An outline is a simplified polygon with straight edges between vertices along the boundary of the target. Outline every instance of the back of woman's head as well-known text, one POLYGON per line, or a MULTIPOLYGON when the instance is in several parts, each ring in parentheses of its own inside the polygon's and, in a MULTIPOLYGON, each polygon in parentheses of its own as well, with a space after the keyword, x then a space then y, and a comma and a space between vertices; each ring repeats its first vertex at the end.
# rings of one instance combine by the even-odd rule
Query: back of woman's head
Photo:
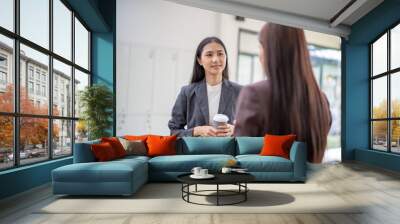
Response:
POLYGON ((268 114, 269 118, 268 131, 277 134, 286 134, 293 133, 298 135, 298 140, 306 142, 311 153, 309 153, 309 160, 315 162, 321 162, 326 145, 328 132, 330 127, 330 117, 329 106, 326 98, 320 90, 315 79, 311 65, 310 58, 303 30, 276 24, 268 23, 262 29, 259 36, 259 40, 264 52, 264 62, 263 66, 269 83, 270 91, 267 97, 269 103, 268 114))
POLYGON ((211 36, 213 37, 208 37, 202 40, 199 44, 196 50, 196 53, 194 58, 194 62, 192 76, 190 83, 193 83, 201 81, 205 78, 205 71, 203 67, 199 64, 198 59, 200 58, 205 46, 210 43, 216 43, 220 44, 223 48, 225 52, 226 58, 226 65, 224 70, 222 74, 223 78, 229 80, 228 59, 226 48, 223 42, 217 37, 211 36))

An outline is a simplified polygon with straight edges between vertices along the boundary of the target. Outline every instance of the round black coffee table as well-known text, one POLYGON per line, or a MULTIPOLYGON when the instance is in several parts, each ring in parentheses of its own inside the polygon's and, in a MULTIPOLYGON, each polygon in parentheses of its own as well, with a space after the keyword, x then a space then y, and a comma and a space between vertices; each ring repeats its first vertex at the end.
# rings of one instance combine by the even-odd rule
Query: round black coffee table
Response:
POLYGON ((190 177, 191 173, 186 174, 178 175, 177 180, 183 184, 181 189, 182 193, 182 199, 187 202, 190 203, 202 205, 217 205, 217 206, 238 204, 247 200, 247 193, 249 190, 246 184, 255 180, 255 178, 253 175, 246 173, 231 173, 225 174, 219 173, 213 174, 215 177, 211 179, 194 179, 190 177), (192 195, 197 196, 212 197, 216 197, 216 204, 207 204, 197 203, 189 200, 192 195), (229 197, 232 196, 241 196, 239 200, 229 203, 220 203, 221 197, 229 197), (216 185, 216 190, 198 190, 196 185, 216 185), (238 186, 238 190, 226 190, 220 189, 220 185, 234 185, 238 186), (195 185, 195 191, 190 191, 190 186, 195 185), (204 193, 215 192, 215 194, 206 194, 204 193))

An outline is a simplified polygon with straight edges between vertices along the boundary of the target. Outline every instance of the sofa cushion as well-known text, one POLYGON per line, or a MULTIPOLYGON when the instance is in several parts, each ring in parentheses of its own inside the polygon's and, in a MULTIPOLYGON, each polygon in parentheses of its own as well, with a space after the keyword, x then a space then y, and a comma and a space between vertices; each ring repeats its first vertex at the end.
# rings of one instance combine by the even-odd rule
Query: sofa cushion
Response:
POLYGON ((236 137, 237 146, 236 151, 236 155, 251 154, 259 154, 263 146, 264 142, 264 138, 262 137, 236 137))
POLYGON ((91 145, 91 149, 96 159, 96 161, 100 161, 101 162, 113 160, 117 158, 119 158, 118 157, 115 152, 115 151, 110 143, 106 142, 104 142, 97 144, 93 144, 91 145))
POLYGON ((155 157, 149 160, 149 170, 153 172, 156 171, 171 172, 169 171, 180 172, 191 172, 192 167, 202 167, 208 169, 212 172, 218 171, 226 164, 229 159, 236 159, 230 155, 221 155, 209 154, 207 155, 183 155, 167 156, 163 156, 155 157))
POLYGON ((176 135, 170 136, 163 136, 149 135, 146 141, 148 149, 148 156, 154 157, 155 156, 171 155, 175 155, 176 153, 176 143, 177 137, 176 135))
POLYGON ((92 141, 91 141, 75 143, 74 151, 73 156, 73 162, 76 163, 94 162, 97 160, 96 159, 92 151, 91 150, 91 145, 94 144, 98 144, 102 141, 98 140, 94 140, 92 141))
POLYGON ((147 150, 145 142, 144 142, 140 140, 128 140, 123 138, 119 138, 120 141, 124 148, 126 152, 126 155, 139 155, 143 156, 147 155, 147 150))
POLYGON ((272 135, 266 134, 264 137, 264 144, 262 149, 260 153, 260 155, 265 156, 278 156, 283 157, 287 159, 290 159, 289 155, 290 153, 290 149, 292 145, 296 138, 296 135, 292 134, 286 135, 272 135))
MULTIPOLYGON (((134 172, 142 172, 144 166, 147 166, 146 162, 139 160, 131 159, 130 161, 122 160, 118 160, 106 162, 79 163, 67 165, 56 169, 52 171, 53 177, 53 181, 62 182, 128 182, 132 181, 132 176, 134 172)), ((147 176, 147 173, 141 174, 147 176)))
POLYGON ((249 155, 239 155, 235 157, 238 161, 241 168, 247 168, 249 172, 293 172, 293 165, 292 161, 289 160, 282 157, 272 156, 249 155))
POLYGON ((179 150, 178 154, 192 155, 207 154, 219 154, 234 155, 235 151, 235 143, 234 138, 230 137, 183 137, 179 143, 181 145, 177 147, 179 150))
POLYGON ((108 142, 112 147, 114 151, 117 158, 121 158, 126 156, 126 152, 123 146, 117 137, 104 137, 102 138, 101 139, 102 143, 104 142, 108 142))
POLYGON ((130 156, 126 156, 126 157, 115 160, 112 162, 125 162, 129 163, 136 160, 146 162, 151 158, 146 156, 130 155, 130 156))

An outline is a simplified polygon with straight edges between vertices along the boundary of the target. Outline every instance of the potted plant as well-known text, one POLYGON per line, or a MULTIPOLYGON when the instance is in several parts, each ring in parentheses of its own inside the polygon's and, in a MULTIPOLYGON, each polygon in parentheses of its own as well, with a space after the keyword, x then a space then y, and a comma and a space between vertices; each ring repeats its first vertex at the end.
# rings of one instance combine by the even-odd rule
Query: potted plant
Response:
POLYGON ((109 88, 104 85, 100 84, 96 84, 87 87, 80 93, 79 104, 82 110, 81 118, 84 121, 79 124, 84 124, 87 128, 88 136, 89 140, 96 139, 107 136, 111 136, 107 130, 111 127, 112 123, 113 105, 113 95, 109 88))

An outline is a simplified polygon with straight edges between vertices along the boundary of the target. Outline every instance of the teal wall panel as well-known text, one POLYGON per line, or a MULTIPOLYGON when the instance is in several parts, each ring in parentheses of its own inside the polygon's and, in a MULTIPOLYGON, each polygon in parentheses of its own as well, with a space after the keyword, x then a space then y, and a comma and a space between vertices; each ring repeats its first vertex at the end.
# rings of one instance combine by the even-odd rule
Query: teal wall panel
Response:
POLYGON ((363 149, 356 149, 355 152, 355 160, 363 162, 373 166, 381 167, 387 169, 389 169, 395 171, 400 172, 400 155, 395 155, 391 153, 382 152, 363 149))
POLYGON ((0 199, 11 196, 13 195, 30 189, 47 183, 51 180, 51 171, 56 168, 62 166, 67 165, 72 163, 72 156, 67 158, 57 160, 49 161, 43 163, 30 165, 10 170, 0 172, 0 199))
POLYGON ((92 32, 92 36, 91 40, 92 46, 92 64, 91 68, 92 72, 92 82, 104 84, 112 90, 114 97, 113 118, 112 116, 113 124, 109 129, 110 134, 115 135, 116 119, 116 101, 115 76, 116 50, 116 46, 115 42, 116 38, 116 4, 115 0, 99 0, 97 4, 100 12, 104 17, 106 22, 110 28, 109 32, 92 32))
POLYGON ((113 89, 113 82, 114 84, 113 76, 114 68, 113 59, 114 55, 113 40, 113 33, 93 33, 92 36, 92 63, 93 83, 101 83, 107 85, 111 89, 113 89))
POLYGON ((370 97, 369 93, 370 87, 369 77, 370 73, 369 68, 369 44, 380 35, 393 25, 400 22, 400 0, 386 0, 352 26, 349 39, 342 44, 342 52, 344 56, 344 67, 342 71, 343 79, 343 92, 344 96, 342 116, 343 114, 342 135, 343 133, 342 149, 342 154, 343 160, 355 160, 382 167, 388 169, 399 170, 400 162, 399 156, 390 154, 382 156, 382 154, 369 150, 370 140, 370 128, 369 117, 370 97))

